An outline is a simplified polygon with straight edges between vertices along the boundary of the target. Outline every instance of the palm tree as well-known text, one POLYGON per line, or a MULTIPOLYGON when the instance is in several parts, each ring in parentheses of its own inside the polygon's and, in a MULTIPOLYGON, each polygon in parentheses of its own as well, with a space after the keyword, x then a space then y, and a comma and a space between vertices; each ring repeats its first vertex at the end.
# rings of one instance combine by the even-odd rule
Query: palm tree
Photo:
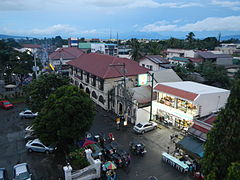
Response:
POLYGON ((188 40, 191 44, 193 42, 195 35, 193 32, 189 32, 187 36, 186 34, 186 40, 188 40))
POLYGON ((151 42, 147 44, 146 47, 146 53, 150 55, 160 55, 162 50, 163 50, 163 48, 162 44, 160 44, 156 42, 151 42))
POLYGON ((141 43, 139 42, 138 41, 136 38, 134 38, 130 40, 129 44, 131 49, 130 53, 131 57, 134 61, 139 61, 139 59, 143 57, 142 49, 143 50, 141 43))

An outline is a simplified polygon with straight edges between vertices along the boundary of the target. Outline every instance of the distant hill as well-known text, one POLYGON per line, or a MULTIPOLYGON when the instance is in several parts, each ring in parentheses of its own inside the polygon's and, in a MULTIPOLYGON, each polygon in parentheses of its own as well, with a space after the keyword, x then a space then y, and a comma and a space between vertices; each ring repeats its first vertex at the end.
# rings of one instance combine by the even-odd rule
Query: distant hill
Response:
POLYGON ((17 39, 26 39, 26 37, 22 36, 20 36, 8 35, 0 34, 0 39, 6 39, 10 38, 17 39))
POLYGON ((221 40, 228 40, 233 38, 234 39, 240 39, 240 35, 229 35, 227 36, 223 36, 222 35, 221 40))

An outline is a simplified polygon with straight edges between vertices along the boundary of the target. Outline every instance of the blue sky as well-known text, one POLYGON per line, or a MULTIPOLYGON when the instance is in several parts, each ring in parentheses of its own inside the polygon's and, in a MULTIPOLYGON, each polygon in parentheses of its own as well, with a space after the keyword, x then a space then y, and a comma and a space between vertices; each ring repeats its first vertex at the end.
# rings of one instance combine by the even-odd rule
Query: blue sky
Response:
POLYGON ((144 37, 155 38, 164 36, 171 37, 183 37, 190 31, 194 32, 197 38, 212 36, 217 36, 220 31, 223 36, 240 34, 240 0, 68 0, 0 0, 0 34, 16 35, 20 35, 38 37, 52 37, 58 35, 65 37, 81 37, 110 38, 110 31, 114 39, 118 31, 119 38, 144 37))

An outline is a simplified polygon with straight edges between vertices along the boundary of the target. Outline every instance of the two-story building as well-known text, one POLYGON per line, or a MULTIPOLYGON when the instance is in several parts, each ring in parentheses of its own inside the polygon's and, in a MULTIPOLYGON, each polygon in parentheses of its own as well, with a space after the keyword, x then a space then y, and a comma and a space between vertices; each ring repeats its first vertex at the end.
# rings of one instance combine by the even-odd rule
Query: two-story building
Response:
POLYGON ((163 122, 173 126, 186 129, 193 124, 193 120, 206 116, 215 112, 219 111, 220 108, 224 107, 227 101, 230 91, 223 89, 198 83, 189 81, 184 81, 180 82, 173 82, 159 83, 154 87, 154 91, 157 92, 157 99, 153 101, 153 114, 156 115, 156 119, 163 122))
POLYGON ((168 60, 165 58, 159 55, 146 55, 146 56, 140 59, 139 61, 139 65, 147 68, 151 70, 152 71, 157 71, 161 69, 167 69, 168 66, 170 68, 169 64, 170 64, 168 60))
POLYGON ((83 54, 84 52, 80 49, 76 47, 67 47, 65 48, 61 48, 57 49, 52 53, 49 56, 49 62, 53 65, 56 70, 59 70, 68 72, 68 68, 69 69, 66 63, 72 60, 77 58, 83 54))
POLYGON ((148 69, 145 68, 138 65, 138 63, 132 60, 124 58, 120 58, 108 55, 101 54, 97 53, 91 53, 87 54, 84 54, 79 57, 78 58, 67 63, 71 67, 70 74, 71 82, 89 94, 91 99, 97 104, 106 110, 110 110, 118 114, 124 114, 127 110, 131 114, 134 110, 129 107, 132 103, 131 101, 132 99, 131 94, 125 89, 136 87, 138 79, 138 74, 144 74, 148 72, 148 69))

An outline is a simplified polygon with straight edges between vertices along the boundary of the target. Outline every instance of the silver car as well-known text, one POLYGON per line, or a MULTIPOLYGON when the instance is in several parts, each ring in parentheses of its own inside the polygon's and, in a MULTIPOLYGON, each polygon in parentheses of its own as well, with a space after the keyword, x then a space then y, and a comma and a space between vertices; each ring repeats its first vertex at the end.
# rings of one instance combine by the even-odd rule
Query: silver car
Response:
POLYGON ((42 143, 39 139, 33 139, 35 140, 31 140, 26 143, 26 147, 29 153, 30 152, 34 152, 32 151, 39 152, 43 152, 48 154, 53 152, 53 151, 57 149, 55 146, 47 146, 42 143))
POLYGON ((30 110, 26 110, 21 112, 20 111, 19 116, 22 118, 34 118, 38 116, 38 112, 34 113, 30 110))
POLYGON ((18 164, 13 167, 14 175, 13 180, 31 180, 31 178, 32 174, 30 173, 29 168, 27 164, 28 163, 20 163, 22 164, 18 164))
POLYGON ((157 123, 150 121, 149 122, 141 123, 136 124, 133 128, 133 129, 135 132, 144 134, 145 132, 150 131, 157 128, 157 123))

